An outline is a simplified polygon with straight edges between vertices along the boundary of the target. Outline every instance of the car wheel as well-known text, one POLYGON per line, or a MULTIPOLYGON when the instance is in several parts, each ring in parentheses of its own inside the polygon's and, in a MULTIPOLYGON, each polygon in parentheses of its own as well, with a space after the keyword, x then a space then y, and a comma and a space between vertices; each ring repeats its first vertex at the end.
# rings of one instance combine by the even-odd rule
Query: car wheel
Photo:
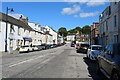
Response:
POLYGON ((77 53, 80 53, 78 52, 80 51, 76 50, 77 53))
POLYGON ((120 77, 118 73, 116 72, 118 71, 114 71, 111 76, 111 80, 120 80, 120 77))
POLYGON ((99 74, 100 74, 100 67, 98 62, 97 61, 96 69, 96 73, 99 74))
POLYGON ((29 49, 26 51, 29 52, 29 49))

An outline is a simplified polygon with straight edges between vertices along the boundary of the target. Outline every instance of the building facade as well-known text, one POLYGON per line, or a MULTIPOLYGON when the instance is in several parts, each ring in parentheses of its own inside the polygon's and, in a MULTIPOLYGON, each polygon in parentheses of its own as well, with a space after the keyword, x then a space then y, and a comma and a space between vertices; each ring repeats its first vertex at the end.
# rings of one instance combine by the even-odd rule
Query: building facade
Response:
POLYGON ((0 22, 1 23, 0 30, 0 46, 1 44, 0 48, 0 52, 2 52, 6 51, 6 48, 11 54, 11 51, 17 50, 17 48, 21 47, 19 46, 30 45, 40 45, 45 43, 46 44, 57 44, 58 39, 57 39, 58 37, 57 32, 50 27, 49 26, 41 27, 42 26, 38 23, 34 23, 28 22, 28 17, 23 17, 23 15, 19 14, 21 15, 17 14, 17 16, 15 15, 7 15, 3 13, 0 13, 2 16, 2 20, 0 22), (4 41, 7 41, 7 48, 4 46, 6 46, 6 42, 4 41), (6 32, 6 27, 7 27, 7 31, 6 32), (6 35, 7 32, 7 37, 6 35), (7 26, 6 25, 7 22, 7 26))
POLYGON ((107 7, 102 13, 99 18, 99 20, 100 24, 98 28, 99 32, 98 30, 99 38, 99 44, 103 45, 104 46, 108 44, 118 43, 119 39, 118 41, 119 27, 119 6, 120 2, 110 2, 110 6, 107 7))
POLYGON ((57 44, 58 42, 58 34, 54 29, 49 26, 45 26, 45 27, 47 31, 47 34, 48 38, 47 36, 48 40, 47 43, 50 44, 57 44))
POLYGON ((74 41, 75 39, 75 34, 68 34, 67 37, 67 41, 74 41))
POLYGON ((30 44, 31 42, 31 37, 30 39, 29 34, 27 38, 26 36, 28 35, 25 35, 31 33, 29 32, 34 30, 28 25, 22 21, 7 15, 2 13, 0 13, 2 16, 2 20, 0 22, 1 23, 0 30, 0 37, 1 35, 0 39, 0 43, 1 47, 0 45, 0 51, 5 51, 6 50, 10 52, 11 50, 15 50, 20 46, 27 44, 30 44), (5 41, 7 41, 7 45, 6 42, 5 41), (7 47, 4 46, 8 45, 7 46, 7 47), (7 32, 7 36, 6 34, 7 32))
POLYGON ((97 28, 99 24, 98 22, 94 22, 92 26, 91 24, 91 32, 90 37, 90 41, 92 45, 97 44, 98 44, 98 28, 97 28))

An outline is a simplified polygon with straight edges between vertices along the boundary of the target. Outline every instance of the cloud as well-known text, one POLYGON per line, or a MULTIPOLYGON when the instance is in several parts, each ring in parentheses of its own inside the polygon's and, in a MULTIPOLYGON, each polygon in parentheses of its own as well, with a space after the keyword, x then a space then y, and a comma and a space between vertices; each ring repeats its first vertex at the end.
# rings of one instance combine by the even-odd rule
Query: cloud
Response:
POLYGON ((84 18, 87 17, 91 17, 95 16, 100 12, 93 12, 89 13, 80 13, 80 17, 84 18))
POLYGON ((71 8, 63 8, 61 13, 64 14, 65 14, 69 15, 74 14, 80 11, 81 10, 80 6, 76 5, 72 5, 74 6, 71 8))
POLYGON ((88 6, 93 6, 104 5, 106 1, 104 0, 92 0, 86 3, 88 6))
POLYGON ((74 15, 75 18, 80 17, 78 15, 74 15))
POLYGON ((109 0, 63 0, 66 2, 109 2, 109 0))
POLYGON ((109 0, 63 0, 66 2, 75 2, 73 3, 79 2, 81 4, 85 4, 89 6, 93 6, 104 5, 106 3, 104 2, 109 2, 109 0))
POLYGON ((102 2, 88 2, 87 5, 89 6, 93 6, 104 5, 106 3, 102 2))

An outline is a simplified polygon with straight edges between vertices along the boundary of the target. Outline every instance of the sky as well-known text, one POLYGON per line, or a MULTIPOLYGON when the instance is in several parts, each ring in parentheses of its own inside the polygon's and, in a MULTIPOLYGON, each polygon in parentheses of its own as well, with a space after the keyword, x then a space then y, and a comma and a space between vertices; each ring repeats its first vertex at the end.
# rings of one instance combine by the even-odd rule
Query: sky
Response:
POLYGON ((28 17, 29 21, 29 22, 38 23, 42 26, 43 26, 47 25, 52 27, 54 30, 59 31, 57 30, 61 27, 66 27, 68 31, 69 30, 72 29, 78 26, 82 27, 86 25, 92 25, 93 22, 99 22, 99 16, 109 4, 108 2, 83 2, 85 3, 77 2, 3 2, 2 5, 2 12, 5 13, 6 13, 6 7, 13 8, 14 10, 14 12, 9 12, 9 14, 21 14, 25 16, 26 17, 28 17))

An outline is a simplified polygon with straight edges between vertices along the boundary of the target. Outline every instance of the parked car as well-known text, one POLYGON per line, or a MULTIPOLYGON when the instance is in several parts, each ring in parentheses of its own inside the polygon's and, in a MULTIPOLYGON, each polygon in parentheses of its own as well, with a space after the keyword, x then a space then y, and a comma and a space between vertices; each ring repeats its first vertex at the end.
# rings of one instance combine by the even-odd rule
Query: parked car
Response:
POLYGON ((19 50, 19 52, 26 52, 33 51, 32 47, 28 45, 24 45, 26 46, 21 46, 19 50))
POLYGON ((33 45, 32 47, 34 51, 38 50, 42 50, 42 49, 41 45, 33 45))
POLYGON ((75 43, 74 45, 72 42, 71 47, 75 47, 75 43))
POLYGON ((56 44, 51 45, 54 47, 55 47, 59 46, 56 44))
POLYGON ((97 68, 97 73, 101 72, 100 71, 107 77, 111 80, 120 80, 120 43, 118 44, 113 44, 107 45, 103 51, 101 51, 97 59, 98 61, 97 66, 96 70, 97 68))
POLYGON ((76 45, 76 49, 78 49, 80 45, 78 42, 76 45))
POLYGON ((46 48, 46 44, 41 44, 42 49, 45 50, 46 48))
POLYGON ((83 43, 81 43, 77 50, 76 49, 77 53, 82 52, 83 53, 87 53, 88 47, 89 49, 89 44, 83 43))
POLYGON ((58 43, 58 46, 62 46, 63 44, 62 43, 58 43))
POLYGON ((65 42, 63 42, 63 45, 67 43, 65 42))
POLYGON ((50 49, 52 45, 50 44, 46 44, 46 49, 50 49))
POLYGON ((87 53, 87 57, 91 60, 96 60, 98 55, 103 48, 101 45, 91 45, 88 50, 87 53))

